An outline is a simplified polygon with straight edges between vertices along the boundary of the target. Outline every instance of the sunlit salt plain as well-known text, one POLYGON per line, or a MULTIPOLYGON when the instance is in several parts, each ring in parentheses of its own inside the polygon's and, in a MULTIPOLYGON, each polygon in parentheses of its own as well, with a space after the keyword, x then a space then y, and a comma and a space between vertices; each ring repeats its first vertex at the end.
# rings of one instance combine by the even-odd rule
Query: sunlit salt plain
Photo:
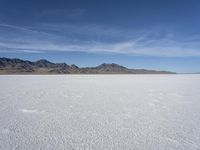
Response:
POLYGON ((0 76, 0 150, 18 149, 23 150, 37 150, 42 149, 46 150, 67 149, 71 150, 88 149, 100 150, 111 149, 161 150, 163 149, 168 150, 172 149, 181 150, 200 150, 200 75, 4 75, 0 76))

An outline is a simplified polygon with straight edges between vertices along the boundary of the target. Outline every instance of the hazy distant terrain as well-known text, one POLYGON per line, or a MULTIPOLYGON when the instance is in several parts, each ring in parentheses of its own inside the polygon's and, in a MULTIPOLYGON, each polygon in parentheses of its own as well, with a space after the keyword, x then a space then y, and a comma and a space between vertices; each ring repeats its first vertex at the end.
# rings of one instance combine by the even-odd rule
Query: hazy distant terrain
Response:
POLYGON ((174 74, 174 72, 164 71, 160 71, 141 69, 130 69, 120 65, 112 63, 110 64, 104 63, 98 66, 94 67, 89 67, 81 68, 73 64, 74 65, 69 65, 65 63, 53 63, 43 59, 33 62, 25 60, 17 59, 4 58, 0 58, 0 74, 174 74))
POLYGON ((159 150, 164 149, 189 150, 200 150, 200 76, 200 75, 70 75, 66 76, 62 75, 42 75, 31 75, 27 76, 19 75, 0 75, 0 149, 5 150, 15 149, 26 150, 45 149, 43 150, 68 149, 70 150, 75 149, 118 149, 159 150))

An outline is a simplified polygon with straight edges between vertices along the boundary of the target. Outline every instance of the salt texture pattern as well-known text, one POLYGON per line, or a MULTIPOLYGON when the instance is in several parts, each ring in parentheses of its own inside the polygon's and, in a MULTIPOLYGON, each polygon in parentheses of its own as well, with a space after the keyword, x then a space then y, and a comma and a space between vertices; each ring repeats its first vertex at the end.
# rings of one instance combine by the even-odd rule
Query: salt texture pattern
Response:
POLYGON ((105 149, 118 149, 159 150, 164 149, 189 150, 187 149, 195 150, 200 149, 200 75, 0 75, 0 150, 18 149, 23 150, 31 149, 58 150, 67 149, 71 150, 88 149, 96 150, 105 149))

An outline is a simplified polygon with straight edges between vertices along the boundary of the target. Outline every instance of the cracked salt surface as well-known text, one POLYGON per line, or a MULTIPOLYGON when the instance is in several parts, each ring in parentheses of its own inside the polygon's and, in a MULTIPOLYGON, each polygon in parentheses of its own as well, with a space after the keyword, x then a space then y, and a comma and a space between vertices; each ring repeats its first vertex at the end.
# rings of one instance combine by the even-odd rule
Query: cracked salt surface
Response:
POLYGON ((0 150, 21 149, 19 150, 36 149, 52 150, 59 149, 97 149, 120 149, 159 150, 164 149, 189 150, 187 149, 200 150, 200 75, 30 75, 26 76, 20 75, 2 75, 0 78, 0 150))

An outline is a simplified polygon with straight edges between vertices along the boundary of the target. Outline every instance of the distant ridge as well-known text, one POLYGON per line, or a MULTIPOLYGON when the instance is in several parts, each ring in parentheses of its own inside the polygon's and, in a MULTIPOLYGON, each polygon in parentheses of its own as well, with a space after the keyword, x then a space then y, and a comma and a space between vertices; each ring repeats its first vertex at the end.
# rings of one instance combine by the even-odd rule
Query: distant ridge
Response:
POLYGON ((160 71, 141 69, 130 69, 120 65, 112 63, 110 64, 104 63, 98 66, 94 67, 86 67, 80 68, 77 66, 73 64, 74 65, 69 65, 65 63, 53 63, 47 60, 43 59, 39 60, 35 62, 28 61, 15 58, 12 59, 3 57, 4 58, 0 58, 0 74, 175 74, 175 72, 164 71, 160 71))

